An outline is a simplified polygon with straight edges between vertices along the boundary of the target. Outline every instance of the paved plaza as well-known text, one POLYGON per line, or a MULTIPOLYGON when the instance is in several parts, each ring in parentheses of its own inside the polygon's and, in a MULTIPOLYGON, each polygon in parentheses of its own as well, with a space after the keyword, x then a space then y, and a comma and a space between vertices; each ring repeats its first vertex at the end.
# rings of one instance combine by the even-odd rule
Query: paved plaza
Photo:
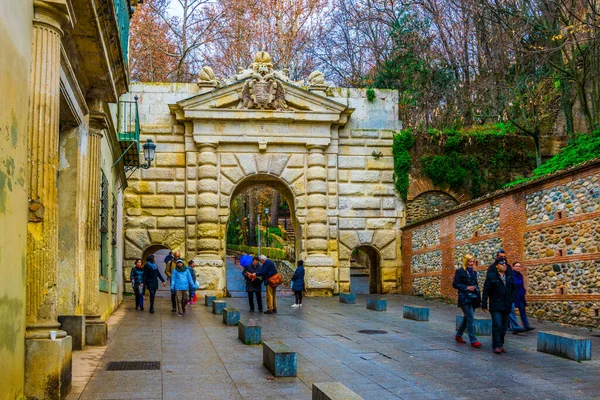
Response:
POLYGON ((240 309, 242 320, 255 319, 262 325, 263 340, 282 340, 298 353, 298 378, 274 378, 262 365, 262 346, 246 346, 237 339, 237 328, 224 326, 221 316, 213 315, 210 308, 198 302, 185 317, 179 318, 170 312, 170 303, 167 297, 157 298, 157 313, 134 311, 132 300, 127 299, 109 320, 109 341, 107 346, 74 352, 73 387, 69 399, 310 399, 312 383, 327 381, 339 381, 366 399, 600 399, 600 332, 535 321, 536 331, 524 334, 507 336, 507 354, 495 355, 491 352, 489 335, 480 337, 485 348, 477 349, 454 342, 453 337, 457 307, 451 304, 392 294, 388 298, 388 312, 366 311, 364 296, 359 296, 355 305, 340 304, 337 298, 306 298, 304 308, 292 309, 292 298, 280 299, 278 315, 250 314, 244 298, 226 298, 227 304, 240 309), (536 334, 537 330, 558 330, 588 337, 593 340, 593 361, 576 362, 536 352, 536 334), (106 371, 106 365, 112 361, 160 361, 160 369, 145 371, 106 371), (402 304, 428 305, 431 309, 430 322, 414 322, 402 318, 402 304), (365 329, 386 331, 386 334, 366 334, 357 332, 365 329))

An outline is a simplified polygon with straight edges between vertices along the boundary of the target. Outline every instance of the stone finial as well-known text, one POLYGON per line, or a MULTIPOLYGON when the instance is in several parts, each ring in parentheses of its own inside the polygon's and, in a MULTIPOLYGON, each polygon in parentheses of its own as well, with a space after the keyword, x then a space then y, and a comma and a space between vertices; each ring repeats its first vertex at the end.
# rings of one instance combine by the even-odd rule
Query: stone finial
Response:
POLYGON ((204 88, 211 88, 203 91, 208 91, 218 86, 218 81, 215 77, 214 71, 211 67, 207 66, 203 66, 198 74, 197 83, 201 90, 204 88))
POLYGON ((319 71, 313 71, 308 78, 308 90, 312 92, 317 92, 318 94, 325 95, 326 90, 330 87, 325 82, 325 78, 323 73, 319 71))

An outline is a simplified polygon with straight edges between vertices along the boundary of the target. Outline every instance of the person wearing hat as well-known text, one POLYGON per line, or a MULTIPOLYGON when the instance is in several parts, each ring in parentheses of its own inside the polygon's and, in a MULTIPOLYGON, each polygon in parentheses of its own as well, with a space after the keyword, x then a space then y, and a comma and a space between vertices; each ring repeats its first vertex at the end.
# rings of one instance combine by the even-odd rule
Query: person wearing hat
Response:
POLYGON ((194 282, 189 272, 182 259, 177 259, 175 269, 171 271, 171 283, 170 287, 173 294, 175 294, 177 311, 177 316, 182 316, 185 312, 186 305, 189 300, 189 292, 190 288, 194 287, 194 282))
POLYGON ((150 254, 147 258, 147 261, 144 267, 142 278, 143 286, 149 291, 150 297, 150 307, 149 312, 154 314, 154 303, 156 290, 158 289, 158 280, 162 281, 163 286, 166 286, 165 280, 162 276, 155 262, 155 258, 154 254, 150 254))
MULTIPOLYGON (((499 262, 503 261, 506 265, 507 273, 511 275, 514 275, 512 267, 508 262, 506 257, 506 253, 502 248, 497 251, 496 257, 494 261, 488 269, 488 273, 491 271, 495 271, 495 268, 499 262)), ((515 335, 526 331, 526 329, 522 328, 519 324, 516 314, 514 310, 515 306, 516 305, 512 304, 510 313, 509 318, 508 330, 511 331, 515 335)))

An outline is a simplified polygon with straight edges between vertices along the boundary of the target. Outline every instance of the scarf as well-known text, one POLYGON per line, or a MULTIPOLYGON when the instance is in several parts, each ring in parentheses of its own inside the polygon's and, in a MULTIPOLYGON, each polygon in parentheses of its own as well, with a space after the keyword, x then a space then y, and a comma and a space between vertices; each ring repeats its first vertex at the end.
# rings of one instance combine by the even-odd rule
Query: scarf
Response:
POLYGON ((182 267, 176 266, 176 270, 179 272, 183 272, 186 271, 187 267, 185 266, 180 266, 182 267))
POLYGON ((157 265, 155 263, 147 262, 147 264, 151 269, 156 270, 157 270, 157 265))

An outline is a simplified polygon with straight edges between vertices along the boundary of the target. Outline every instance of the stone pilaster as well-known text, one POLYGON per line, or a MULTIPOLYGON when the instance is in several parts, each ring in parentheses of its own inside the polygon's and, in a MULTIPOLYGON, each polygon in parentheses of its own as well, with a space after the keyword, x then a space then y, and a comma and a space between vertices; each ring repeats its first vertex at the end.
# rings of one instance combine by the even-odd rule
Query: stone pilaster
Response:
POLYGON ((198 143, 198 167, 197 230, 196 269, 199 282, 219 282, 215 288, 213 283, 210 287, 201 287, 199 289, 213 291, 223 289, 224 275, 223 260, 219 254, 220 246, 218 210, 219 199, 218 194, 218 174, 216 149, 219 143, 210 142, 198 143))
POLYGON ((309 152, 307 159, 307 188, 306 247, 307 257, 305 261, 308 289, 310 293, 332 295, 335 283, 334 274, 334 262, 328 254, 327 199, 327 163, 323 145, 312 145, 307 145, 309 152))
POLYGON ((33 398, 60 398, 69 392, 71 381, 71 337, 61 330, 57 318, 58 238, 58 198, 57 183, 60 91, 60 55, 62 31, 60 24, 68 18, 64 11, 46 2, 34 1, 34 19, 33 24, 31 77, 29 89, 29 125, 29 192, 30 210, 28 228, 27 277, 27 316, 25 378, 25 396, 33 398), (56 340, 50 340, 50 331, 57 331, 56 340))

